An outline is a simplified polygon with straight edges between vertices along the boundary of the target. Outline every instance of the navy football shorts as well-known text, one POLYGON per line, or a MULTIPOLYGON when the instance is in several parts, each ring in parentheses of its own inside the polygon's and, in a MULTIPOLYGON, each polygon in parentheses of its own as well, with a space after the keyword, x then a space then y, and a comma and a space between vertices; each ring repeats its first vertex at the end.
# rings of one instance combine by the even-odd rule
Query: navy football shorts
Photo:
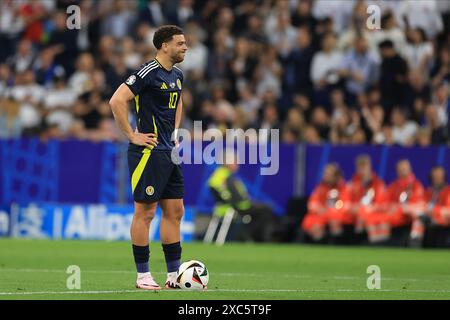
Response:
POLYGON ((180 199, 184 197, 184 181, 180 165, 174 164, 171 159, 171 151, 158 151, 145 149, 142 151, 128 150, 128 161, 131 179, 133 198, 135 202, 153 202, 162 199, 180 199))

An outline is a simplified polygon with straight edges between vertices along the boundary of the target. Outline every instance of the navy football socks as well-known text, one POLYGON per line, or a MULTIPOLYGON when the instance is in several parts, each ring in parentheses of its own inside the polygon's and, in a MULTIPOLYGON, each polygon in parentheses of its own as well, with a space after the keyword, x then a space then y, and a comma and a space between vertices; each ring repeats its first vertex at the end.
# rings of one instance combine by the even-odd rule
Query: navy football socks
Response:
POLYGON ((181 255, 182 249, 179 241, 175 243, 169 244, 162 244, 163 249, 168 273, 175 272, 177 272, 180 265, 181 255))
POLYGON ((149 272, 149 257, 150 253, 149 246, 138 246, 133 244, 132 246, 133 250, 133 253, 137 271, 139 273, 145 273, 149 272))

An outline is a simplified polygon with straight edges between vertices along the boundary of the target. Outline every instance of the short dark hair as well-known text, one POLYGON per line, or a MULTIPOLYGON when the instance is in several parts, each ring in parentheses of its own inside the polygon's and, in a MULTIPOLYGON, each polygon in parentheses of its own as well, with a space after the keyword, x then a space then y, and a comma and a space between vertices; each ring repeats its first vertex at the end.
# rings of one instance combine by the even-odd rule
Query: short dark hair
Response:
POLYGON ((396 105, 398 106, 394 106, 391 111, 391 115, 393 112, 397 112, 403 116, 404 116, 404 118, 408 120, 410 118, 411 114, 410 110, 406 107, 401 105, 396 105))
POLYGON ((394 45, 392 41, 387 39, 378 44, 380 45, 378 45, 379 49, 392 48, 394 48, 394 45))
POLYGON ((443 170, 444 174, 444 181, 447 181, 447 173, 444 167, 439 165, 438 165, 431 167, 430 172, 428 178, 430 186, 432 183, 432 173, 437 170, 443 170))
POLYGON ((156 49, 161 49, 163 43, 166 42, 171 41, 173 36, 176 35, 180 35, 184 34, 182 29, 179 27, 175 25, 165 25, 160 27, 156 30, 156 31, 153 38, 153 43, 156 49))
POLYGON ((381 20, 381 25, 383 29, 384 29, 389 20, 393 17, 393 15, 391 11, 387 11, 386 13, 382 15, 381 20))
POLYGON ((335 178, 343 178, 343 172, 340 166, 337 162, 331 162, 326 165, 332 167, 335 169, 334 173, 335 178))

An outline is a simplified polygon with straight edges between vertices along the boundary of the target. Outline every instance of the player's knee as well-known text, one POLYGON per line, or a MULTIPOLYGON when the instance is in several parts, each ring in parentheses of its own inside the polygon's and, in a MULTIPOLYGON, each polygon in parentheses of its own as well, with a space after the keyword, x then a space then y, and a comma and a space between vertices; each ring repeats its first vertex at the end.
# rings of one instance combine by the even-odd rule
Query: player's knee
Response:
POLYGON ((183 216, 184 212, 184 207, 182 206, 178 206, 174 208, 170 215, 169 219, 174 220, 172 221, 180 222, 183 216))
POLYGON ((144 214, 144 219, 146 223, 150 224, 153 219, 155 215, 155 211, 157 210, 151 210, 153 211, 146 212, 145 216, 144 214))
POLYGON ((143 220, 144 222, 149 224, 153 219, 155 215, 156 211, 156 208, 150 208, 152 209, 141 210, 136 212, 136 217, 139 219, 143 220))

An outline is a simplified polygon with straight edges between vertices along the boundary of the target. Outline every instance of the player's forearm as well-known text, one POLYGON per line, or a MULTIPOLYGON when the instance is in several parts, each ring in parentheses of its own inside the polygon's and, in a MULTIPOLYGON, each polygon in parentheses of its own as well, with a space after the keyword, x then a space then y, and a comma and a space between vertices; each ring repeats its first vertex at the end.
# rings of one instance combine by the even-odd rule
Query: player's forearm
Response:
POLYGON ((175 119, 175 129, 176 129, 180 128, 182 115, 182 110, 183 104, 181 98, 178 104, 178 106, 176 110, 175 119))
POLYGON ((113 114, 115 119, 115 121, 119 128, 125 135, 129 140, 133 132, 132 128, 128 120, 128 102, 120 99, 114 98, 114 95, 109 102, 113 114))

